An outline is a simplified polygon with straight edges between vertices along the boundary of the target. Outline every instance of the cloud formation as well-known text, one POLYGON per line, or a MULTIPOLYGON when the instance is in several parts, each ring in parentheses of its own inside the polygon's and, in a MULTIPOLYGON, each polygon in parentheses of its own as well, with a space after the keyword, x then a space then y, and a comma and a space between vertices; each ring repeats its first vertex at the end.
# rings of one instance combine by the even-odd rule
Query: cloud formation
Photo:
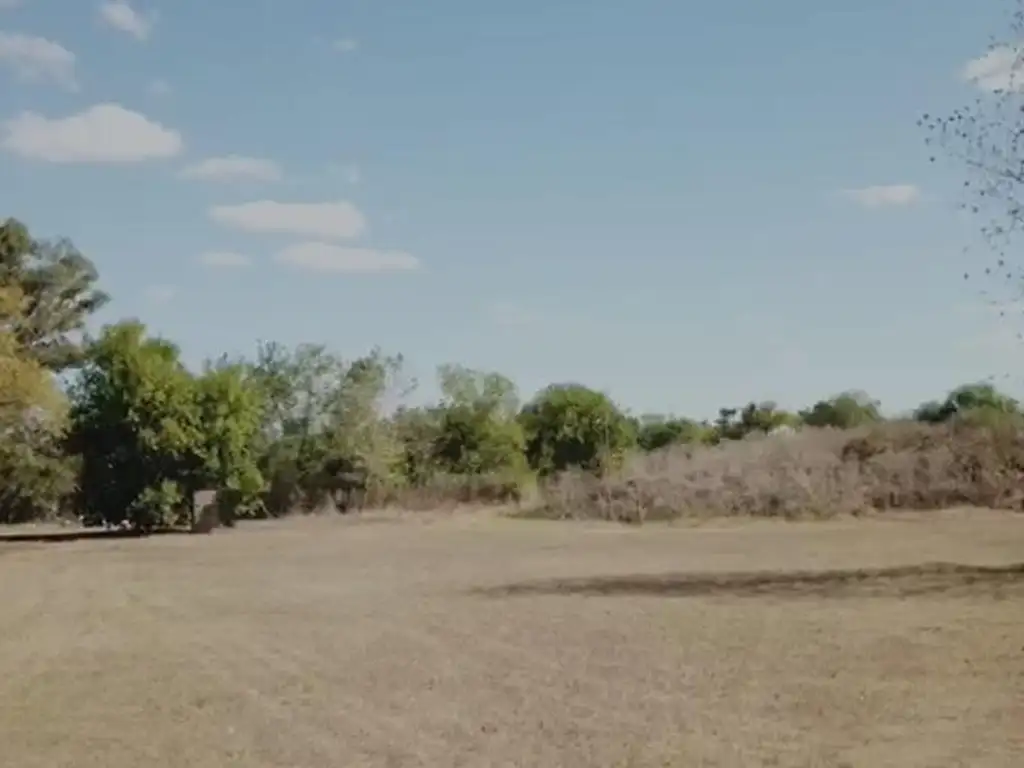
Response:
POLYGON ((420 266, 420 261, 409 253, 398 251, 385 251, 366 248, 340 246, 321 242, 304 242, 291 245, 278 252, 274 258, 280 264, 301 270, 324 273, 371 273, 416 271, 420 266))
POLYGON ((845 190, 844 194, 850 199, 862 206, 868 208, 908 206, 920 200, 920 191, 917 186, 910 184, 870 186, 856 189, 845 190))
POLYGON ((332 47, 337 51, 343 53, 351 53, 357 51, 359 46, 358 41, 352 38, 343 38, 335 41, 332 47))
POLYGON ((269 200, 261 200, 242 204, 213 206, 209 211, 210 219, 224 226, 251 233, 270 233, 289 234, 312 238, 331 239, 347 239, 357 237, 366 229, 365 216, 353 205, 346 201, 338 201, 315 203, 286 203, 269 200))
POLYGON ((985 54, 970 61, 964 66, 963 78, 983 90, 991 92, 1000 91, 1024 91, 1024 47, 999 46, 992 49, 985 54))
POLYGON ((0 32, 0 64, 10 67, 21 80, 33 82, 38 81, 55 83, 71 90, 77 89, 75 74, 76 60, 75 54, 56 42, 40 37, 21 34, 0 32))
POLYGON ((280 167, 272 160, 234 155, 209 158, 186 168, 180 174, 181 178, 223 182, 248 180, 255 181, 279 181, 284 177, 280 167))
POLYGON ((116 103, 106 103, 94 106, 65 118, 49 118, 34 112, 24 112, 4 123, 2 127, 0 146, 13 153, 26 158, 56 163, 129 163, 170 158, 180 153, 184 144, 180 134, 116 103))
POLYGON ((199 261, 205 266, 212 268, 242 268, 250 266, 251 262, 250 258, 244 254, 232 251, 224 251, 213 250, 204 252, 199 255, 199 261))
POLYGON ((155 22, 155 15, 144 15, 134 9, 127 0, 108 0, 100 5, 99 14, 103 23, 112 28, 130 35, 140 41, 148 40, 155 22))

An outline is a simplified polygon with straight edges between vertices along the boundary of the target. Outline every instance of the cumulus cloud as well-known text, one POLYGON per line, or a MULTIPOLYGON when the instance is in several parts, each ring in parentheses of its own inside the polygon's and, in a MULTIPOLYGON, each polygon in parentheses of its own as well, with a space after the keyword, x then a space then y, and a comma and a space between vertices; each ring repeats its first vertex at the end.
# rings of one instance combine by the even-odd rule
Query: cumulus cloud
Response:
POLYGON ((343 53, 351 53, 357 51, 359 46, 358 41, 352 38, 343 38, 336 40, 333 44, 333 48, 337 51, 343 53))
POLYGON ((250 266, 251 262, 250 258, 244 254, 231 251, 224 251, 213 250, 204 252, 199 255, 199 262, 208 267, 215 268, 241 268, 250 266))
POLYGON ((1024 91, 1024 47, 1016 46, 998 46, 983 55, 968 62, 965 66, 962 74, 964 79, 985 91, 1024 91))
POLYGON ((280 167, 272 160, 234 155, 225 156, 209 158, 187 168, 180 173, 182 178, 211 181, 240 181, 244 180, 261 181, 279 181, 284 177, 280 167))
POLYGON ((283 265, 306 271, 336 273, 356 273, 403 272, 417 270, 420 266, 419 260, 410 254, 399 251, 385 251, 366 248, 347 247, 321 242, 302 242, 287 247, 275 254, 275 261, 283 265))
POLYGON ((107 26, 130 35, 141 41, 147 40, 155 23, 155 15, 145 15, 135 10, 127 0, 109 0, 100 5, 99 10, 100 18, 107 26))
POLYGON ((21 34, 0 32, 0 63, 11 68, 19 78, 28 81, 49 81, 73 90, 77 88, 75 76, 76 55, 56 42, 40 37, 21 34))
POLYGON ((366 227, 365 217, 355 206, 346 201, 339 201, 315 203, 286 203, 267 200, 261 200, 242 204, 213 206, 209 211, 210 218, 221 225, 251 233, 281 233, 313 238, 334 239, 344 239, 358 237, 366 227))
POLYGON ((892 185, 871 186, 855 189, 846 190, 845 195, 858 204, 868 208, 908 206, 920 200, 920 191, 917 186, 909 184, 892 185))
POLYGON ((57 163, 128 163, 168 158, 177 155, 183 149, 183 140, 179 133, 151 120, 140 114, 113 103, 97 105, 65 118, 49 118, 34 112, 25 112, 5 122, 2 127, 0 147, 23 157, 57 163))

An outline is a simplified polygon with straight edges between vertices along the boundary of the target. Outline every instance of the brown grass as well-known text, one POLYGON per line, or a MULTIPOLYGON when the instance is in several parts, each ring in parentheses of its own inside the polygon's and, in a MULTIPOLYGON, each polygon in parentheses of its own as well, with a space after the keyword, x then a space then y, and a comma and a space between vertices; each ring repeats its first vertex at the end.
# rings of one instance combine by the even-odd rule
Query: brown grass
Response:
POLYGON ((646 520, 731 515, 777 517, 825 517, 892 509, 933 509, 961 505, 1020 510, 1024 499, 1024 434, 1011 426, 1003 428, 956 424, 936 426, 891 421, 873 428, 848 431, 809 428, 791 436, 755 437, 711 447, 678 447, 632 458, 622 470, 602 479, 579 473, 563 475, 548 487, 544 515, 562 518, 595 517, 633 522, 646 520))
POLYGON ((254 524, 210 535, 0 546, 0 764, 17 768, 260 767, 486 766, 863 766, 1009 768, 1024 765, 1024 577, 1016 563, 1024 552, 1024 520, 986 511, 809 523, 755 521, 634 529, 604 524, 511 521, 477 515, 417 516, 310 518, 254 524))

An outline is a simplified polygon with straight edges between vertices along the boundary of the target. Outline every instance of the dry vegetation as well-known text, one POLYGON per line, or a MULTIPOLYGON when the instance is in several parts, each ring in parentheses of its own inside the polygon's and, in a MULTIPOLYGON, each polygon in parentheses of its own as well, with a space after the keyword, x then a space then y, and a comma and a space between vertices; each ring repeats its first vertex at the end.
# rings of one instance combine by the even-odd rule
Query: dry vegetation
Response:
POLYGON ((566 473, 549 486, 544 514, 557 517, 593 517, 634 522, 685 517, 748 515, 771 517, 825 517, 891 509, 932 509, 966 505, 1003 509, 1021 509, 1024 494, 1021 479, 1024 468, 1024 433, 1014 424, 981 426, 969 423, 929 424, 893 421, 855 430, 805 429, 791 435, 755 436, 714 446, 683 445, 635 457, 621 470, 601 479, 585 473, 566 473))
POLYGON ((50 544, 0 543, 0 686, 0 763, 18 768, 347 766, 864 766, 1008 768, 1024 765, 1024 575, 1015 563, 1024 549, 1024 521, 1015 514, 961 511, 802 523, 755 521, 631 529, 606 524, 509 521, 490 516, 309 518, 257 523, 212 535, 50 544))

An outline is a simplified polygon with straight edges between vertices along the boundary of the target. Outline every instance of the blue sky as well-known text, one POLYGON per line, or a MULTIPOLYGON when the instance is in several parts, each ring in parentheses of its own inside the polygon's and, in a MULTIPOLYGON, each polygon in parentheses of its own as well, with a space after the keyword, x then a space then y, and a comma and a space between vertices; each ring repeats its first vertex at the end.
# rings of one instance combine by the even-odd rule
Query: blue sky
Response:
POLYGON ((0 0, 0 214, 22 218, 39 236, 67 235, 96 262, 114 300, 104 320, 135 315, 181 344, 188 360, 253 349, 257 339, 322 342, 351 357, 376 346, 404 354, 430 397, 435 364, 452 360, 513 376, 526 396, 550 381, 579 381, 607 390, 630 409, 710 416, 721 406, 768 398, 793 408, 848 388, 866 389, 891 410, 907 409, 964 381, 1006 373, 1013 391, 1024 372, 1014 326, 987 309, 963 273, 989 258, 976 245, 979 223, 956 213, 960 168, 929 162, 917 116, 966 104, 978 91, 963 73, 1005 23, 1005 4, 938 0, 836 2, 533 0, 499 4, 460 0, 258 0, 249 2, 0 0))

